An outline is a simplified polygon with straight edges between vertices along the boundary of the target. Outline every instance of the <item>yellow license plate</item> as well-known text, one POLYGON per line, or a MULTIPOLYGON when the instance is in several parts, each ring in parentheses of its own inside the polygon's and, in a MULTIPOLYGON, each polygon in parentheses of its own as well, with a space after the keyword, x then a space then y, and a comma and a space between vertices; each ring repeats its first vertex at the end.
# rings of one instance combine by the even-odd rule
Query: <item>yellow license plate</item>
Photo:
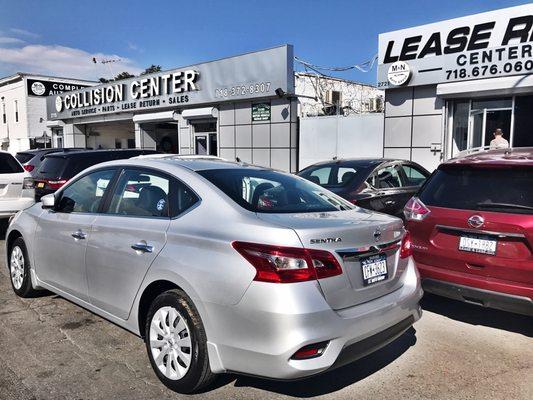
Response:
POLYGON ((43 188, 45 185, 45 183, 43 182, 39 182, 37 185, 38 188, 43 188))

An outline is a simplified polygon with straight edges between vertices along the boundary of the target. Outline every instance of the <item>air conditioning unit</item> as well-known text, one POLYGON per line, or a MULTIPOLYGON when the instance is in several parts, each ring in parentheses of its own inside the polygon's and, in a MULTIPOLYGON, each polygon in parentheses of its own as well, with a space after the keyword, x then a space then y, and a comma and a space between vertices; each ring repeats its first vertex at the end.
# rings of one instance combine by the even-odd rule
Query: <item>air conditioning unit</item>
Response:
POLYGON ((383 101, 381 97, 375 97, 369 99, 369 112, 381 112, 383 107, 383 101))

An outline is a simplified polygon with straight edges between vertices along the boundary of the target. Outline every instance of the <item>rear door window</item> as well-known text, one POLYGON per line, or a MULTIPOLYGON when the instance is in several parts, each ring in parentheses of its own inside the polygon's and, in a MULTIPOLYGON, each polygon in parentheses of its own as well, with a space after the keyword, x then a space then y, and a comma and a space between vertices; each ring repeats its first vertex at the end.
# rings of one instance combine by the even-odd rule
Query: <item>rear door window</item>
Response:
POLYGON ((19 163, 11 154, 7 153, 0 153, 0 174, 6 174, 19 173, 24 171, 22 167, 19 163))
POLYGON ((526 214, 533 214, 533 168, 464 168, 452 167, 438 170, 424 187, 419 197, 427 205, 448 208, 526 214))
POLYGON ((156 217, 170 217, 169 202, 170 179, 154 172, 134 169, 130 170, 124 170, 118 182, 109 207, 107 213, 113 214, 133 216, 156 217))

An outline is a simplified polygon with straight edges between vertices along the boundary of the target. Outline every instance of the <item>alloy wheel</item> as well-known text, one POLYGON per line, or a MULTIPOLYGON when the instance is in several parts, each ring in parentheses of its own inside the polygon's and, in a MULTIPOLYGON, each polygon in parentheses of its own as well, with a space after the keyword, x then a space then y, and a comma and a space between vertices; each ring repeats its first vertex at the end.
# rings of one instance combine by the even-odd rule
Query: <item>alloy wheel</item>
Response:
POLYGON ((14 246, 12 250, 10 260, 11 278, 13 285, 16 290, 19 290, 22 286, 24 278, 24 272, 25 262, 23 252, 19 246, 14 246))
POLYGON ((149 333, 150 347, 153 358, 157 367, 164 376, 172 380, 180 380, 187 372, 191 364, 192 350, 192 345, 189 328, 185 319, 174 307, 166 306, 157 310, 152 319, 149 333))

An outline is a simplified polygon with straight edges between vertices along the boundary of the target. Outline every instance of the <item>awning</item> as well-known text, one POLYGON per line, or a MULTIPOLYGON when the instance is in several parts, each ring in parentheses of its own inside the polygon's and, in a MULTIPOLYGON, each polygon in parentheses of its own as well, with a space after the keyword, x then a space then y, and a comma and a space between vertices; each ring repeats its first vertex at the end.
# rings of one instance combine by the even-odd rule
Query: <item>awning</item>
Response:
POLYGON ((446 83, 437 85, 437 95, 444 98, 449 97, 480 97, 495 96, 510 95, 528 93, 533 93, 533 75, 518 75, 514 76, 482 79, 477 80, 446 83))
POLYGON ((46 127, 49 128, 60 128, 65 126, 64 122, 60 120, 56 120, 58 121, 46 121, 46 127))
POLYGON ((200 108, 183 110, 181 115, 185 119, 196 119, 213 118, 217 118, 218 116, 218 109, 213 107, 206 107, 204 108, 200 108))
POLYGON ((179 115, 176 111, 165 111, 165 112, 138 114, 133 116, 133 122, 136 123, 161 122, 173 122, 178 121, 179 115))

